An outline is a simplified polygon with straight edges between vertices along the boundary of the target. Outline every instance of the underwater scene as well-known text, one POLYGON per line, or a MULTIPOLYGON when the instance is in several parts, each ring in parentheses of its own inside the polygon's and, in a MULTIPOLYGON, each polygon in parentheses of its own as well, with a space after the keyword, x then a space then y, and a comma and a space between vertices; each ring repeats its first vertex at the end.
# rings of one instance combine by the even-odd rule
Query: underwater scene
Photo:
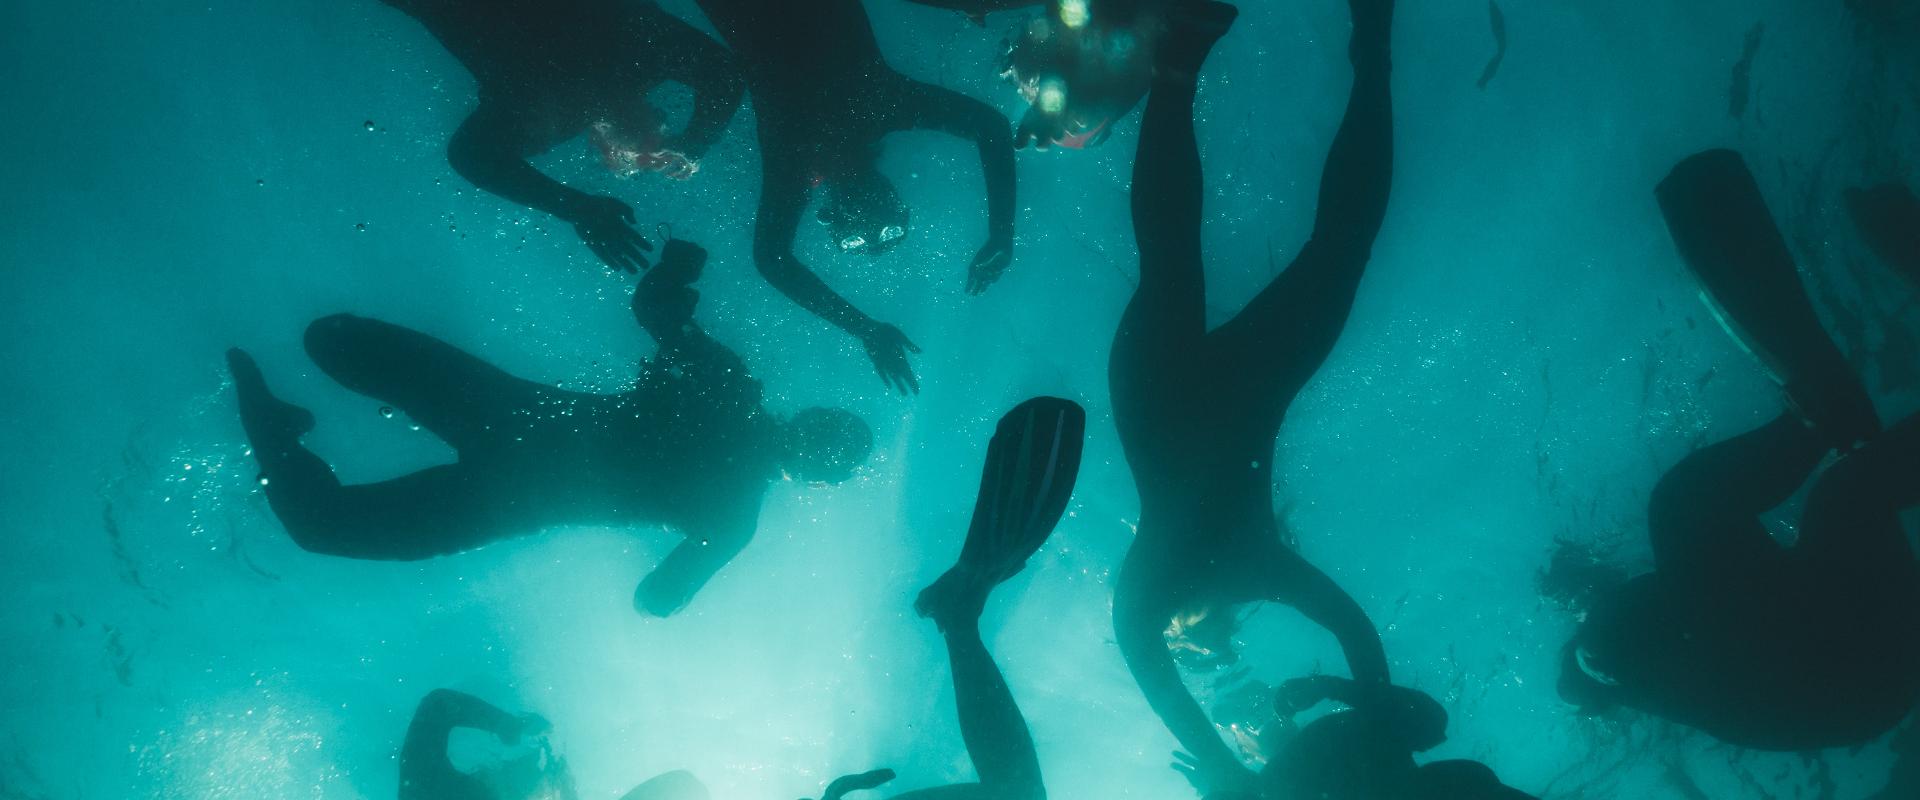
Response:
POLYGON ((12 0, 0 4, 0 276, 3 451, 0 800, 158 798, 1156 800, 1914 800, 1920 792, 1920 76, 1920 4, 1903 0, 775 0, 12 0))

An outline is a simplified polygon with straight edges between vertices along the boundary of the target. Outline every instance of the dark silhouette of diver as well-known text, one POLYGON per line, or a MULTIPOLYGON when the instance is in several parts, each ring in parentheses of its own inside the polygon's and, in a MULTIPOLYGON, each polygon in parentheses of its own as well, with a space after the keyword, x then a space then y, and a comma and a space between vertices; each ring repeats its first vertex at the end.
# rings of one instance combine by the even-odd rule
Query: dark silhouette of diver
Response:
POLYGON ((694 27, 661 9, 653 0, 381 0, 421 22, 473 75, 479 86, 479 104, 452 136, 447 153, 455 171, 483 190, 569 222, 591 250, 611 267, 631 272, 646 265, 642 254, 652 247, 634 228, 634 210, 623 201, 570 188, 536 170, 527 160, 586 133, 609 169, 623 176, 654 170, 681 180, 696 172, 699 160, 718 139, 742 99, 745 84, 725 48, 694 27), (695 108, 683 132, 667 137, 661 113, 646 101, 649 91, 670 80, 693 90, 695 108))
MULTIPOLYGON (((1348 709, 1331 712, 1294 731, 1261 775, 1263 795, 1244 792, 1238 796, 1288 800, 1311 797, 1320 800, 1525 800, 1531 796, 1502 784, 1486 765, 1468 760, 1450 760, 1416 764, 1412 754, 1430 749, 1444 740, 1448 717, 1438 703, 1424 693, 1400 687, 1386 689, 1391 701, 1383 705, 1402 710, 1391 717, 1378 713, 1379 704, 1367 706, 1360 687, 1348 678, 1315 676, 1287 681, 1276 695, 1276 705, 1283 721, 1326 700, 1349 705, 1348 709)), ((1210 800, 1229 800, 1230 792, 1210 796, 1210 800)))
POLYGON ((952 91, 907 78, 885 63, 861 0, 697 0, 719 32, 738 54, 754 99, 763 167, 754 238, 755 265, 773 286, 801 306, 859 339, 885 383, 904 393, 919 389, 907 355, 919 350, 897 327, 873 319, 834 291, 793 254, 793 240, 816 187, 824 191, 826 201, 818 215, 837 247, 878 256, 899 243, 909 233, 909 213, 890 181, 876 169, 882 139, 892 132, 926 128, 973 140, 978 146, 987 188, 988 240, 971 262, 966 290, 977 295, 996 282, 1011 261, 1016 177, 1007 119, 990 106, 952 91))
POLYGON ((1142 501, 1138 531, 1119 575, 1114 608, 1117 643, 1151 706, 1196 760, 1195 784, 1203 791, 1252 788, 1254 776, 1234 755, 1184 686, 1166 637, 1170 623, 1211 651, 1226 648, 1235 605, 1259 601, 1286 602, 1337 636, 1354 676, 1367 686, 1387 686, 1388 668, 1376 631, 1360 606, 1323 573, 1282 544, 1270 504, 1277 433, 1292 399, 1326 359, 1343 328, 1386 210, 1393 172, 1389 48, 1393 0, 1350 0, 1354 26, 1350 54, 1355 73, 1347 111, 1327 157, 1312 237, 1290 266, 1224 326, 1206 330, 1201 242, 1202 178, 1192 119, 1197 75, 1211 47, 1236 15, 1231 5, 1191 1, 1168 7, 1171 25, 1157 52, 1156 72, 1144 115, 1132 190, 1134 224, 1141 256, 1141 281, 1122 318, 1111 354, 1110 379, 1116 423, 1142 501))
POLYGON ((908 0, 918 4, 957 10, 984 26, 986 13, 1044 5, 1044 15, 1029 19, 1009 38, 1000 66, 1001 76, 1014 85, 1029 104, 1014 135, 1015 147, 1083 149, 1103 143, 1112 134, 1112 124, 1132 110, 1146 94, 1151 81, 1154 48, 1164 28, 1163 7, 1179 0, 908 0))
MULTIPOLYGON (((513 715, 471 695, 447 689, 435 689, 422 699, 411 721, 399 756, 400 800, 578 800, 567 762, 555 755, 546 739, 550 727, 546 720, 533 713, 513 715), (450 762, 447 752, 450 735, 458 727, 489 732, 507 745, 532 744, 525 754, 482 767, 474 772, 461 772, 450 762)), ((625 793, 620 800, 707 800, 710 795, 702 783, 686 771, 674 771, 656 777, 625 793)))
POLYGON ((1820 325, 1755 180, 1739 155, 1721 149, 1686 159, 1660 186, 1657 194, 1684 261, 1698 279, 1713 310, 1783 385, 1791 410, 1754 430, 1693 452, 1662 476, 1649 501, 1649 528, 1656 570, 1601 594, 1565 650, 1560 690, 1564 698, 1589 709, 1624 705, 1699 729, 1734 745, 1775 751, 1800 751, 1864 744, 1896 726, 1920 700, 1920 570, 1897 516, 1920 501, 1920 417, 1911 417, 1883 432, 1862 384, 1820 325), (1796 492, 1814 477, 1793 546, 1780 546, 1757 518, 1796 492), (1828 453, 1866 443, 1819 472, 1828 453))
MULTIPOLYGON (((979 633, 979 620, 992 590, 1021 571, 1046 540, 1064 512, 1077 478, 1085 427, 1085 412, 1078 404, 1058 398, 1041 397, 1024 402, 1004 416, 990 442, 973 518, 957 564, 919 594, 915 612, 936 622, 948 646, 961 734, 978 776, 978 782, 911 791, 897 796, 897 800, 1044 800, 1046 794, 1034 744, 1024 718, 979 633)), ((893 779, 895 773, 885 769, 836 779, 821 800, 836 800, 851 791, 874 788, 893 779)))
POLYGON ((295 541, 310 552, 364 559, 415 560, 455 553, 555 526, 660 523, 675 528, 687 537, 637 588, 636 609, 659 617, 673 614, 752 539, 766 487, 784 471, 800 480, 834 483, 848 479, 872 447, 866 423, 844 410, 807 409, 784 421, 765 412, 761 386, 734 352, 708 336, 692 318, 705 250, 671 239, 635 294, 635 317, 660 346, 631 391, 612 395, 569 392, 521 380, 425 334, 373 320, 339 314, 318 320, 306 332, 306 350, 323 371, 346 387, 388 403, 455 447, 459 461, 375 484, 342 485, 325 462, 298 442, 313 423, 310 413, 273 398, 251 357, 236 349, 228 352, 244 425, 260 465, 268 501, 295 541))

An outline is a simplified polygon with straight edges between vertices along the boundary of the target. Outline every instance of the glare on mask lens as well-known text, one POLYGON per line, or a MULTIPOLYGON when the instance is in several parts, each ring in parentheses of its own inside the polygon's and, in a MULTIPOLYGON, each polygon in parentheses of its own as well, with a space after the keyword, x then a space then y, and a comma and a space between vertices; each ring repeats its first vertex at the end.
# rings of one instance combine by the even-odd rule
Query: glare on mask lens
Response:
POLYGON ((841 250, 854 250, 862 247, 866 245, 866 240, 863 236, 857 235, 851 235, 842 239, 840 243, 841 250))
POLYGON ((881 242, 889 242, 901 238, 905 232, 901 226, 891 225, 883 228, 879 235, 881 242))

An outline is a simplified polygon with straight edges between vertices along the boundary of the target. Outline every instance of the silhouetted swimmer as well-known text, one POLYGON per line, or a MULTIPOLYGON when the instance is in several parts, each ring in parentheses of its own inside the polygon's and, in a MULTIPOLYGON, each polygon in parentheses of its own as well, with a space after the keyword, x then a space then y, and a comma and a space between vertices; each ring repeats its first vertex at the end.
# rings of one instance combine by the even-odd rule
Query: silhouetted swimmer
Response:
POLYGON ((568 221, 591 250, 611 267, 631 272, 646 265, 642 254, 652 247, 632 226, 635 212, 625 202, 572 189, 538 171, 527 160, 585 133, 608 168, 623 177, 651 170, 679 180, 693 176, 704 153, 717 141, 741 100, 745 84, 726 50, 704 33, 661 9, 653 0, 381 0, 417 19, 466 67, 479 84, 479 105, 454 133, 448 148, 452 168, 480 189, 568 221), (683 132, 668 137, 660 111, 647 102, 647 95, 662 82, 682 83, 694 91, 694 111, 683 132))
MULTIPOLYGON (((1044 800, 1046 793, 1032 737, 1022 714, 979 634, 979 620, 993 588, 1018 574, 1051 533, 1064 512, 1077 479, 1085 428, 1085 411, 1075 403, 1058 398, 1041 397, 1024 402, 1004 416, 990 442, 973 518, 957 564, 918 595, 915 612, 937 623, 948 646, 961 736, 977 773, 978 782, 911 791, 897 796, 898 800, 1044 800)), ((874 788, 894 779, 892 770, 878 770, 835 780, 822 800, 834 800, 851 791, 874 788)))
POLYGON ((1103 143, 1111 134, 1113 123, 1131 111, 1146 94, 1152 77, 1153 50, 1166 25, 1162 7, 1179 0, 909 0, 919 4, 959 10, 983 24, 987 12, 1045 6, 1044 15, 1026 20, 1009 38, 1000 64, 1001 76, 1015 86, 1029 106, 1014 135, 1015 147, 1083 149, 1103 143))
POLYGON ((1870 399, 1811 311, 1788 251, 1743 160, 1729 151, 1713 151, 1686 160, 1660 185, 1659 198, 1684 259, 1736 334, 1782 381, 1793 409, 1757 429, 1693 452, 1665 474, 1652 492, 1648 522, 1656 570, 1601 594, 1565 651, 1560 690, 1565 699, 1592 710, 1620 704, 1697 728, 1735 745, 1767 750, 1800 751, 1860 744, 1882 735, 1906 717, 1920 697, 1920 572, 1897 515, 1920 501, 1920 417, 1910 418, 1881 433, 1870 399), (1794 495, 1832 451, 1867 442, 1817 475, 1803 509, 1794 546, 1782 547, 1758 518, 1794 495))
POLYGON ((883 139, 891 133, 914 129, 935 130, 977 142, 987 189, 988 240, 971 261, 966 290, 977 295, 1000 278, 1012 258, 1015 175, 1008 120, 990 106, 952 91, 907 78, 885 63, 861 0, 697 0, 721 34, 739 55, 754 99, 763 168, 754 239, 755 264, 772 285, 799 305, 859 339, 885 383, 904 394, 919 388, 907 355, 919 350, 899 328, 872 318, 834 291, 793 254, 799 222, 817 188, 826 196, 818 216, 837 248, 878 256, 899 244, 910 232, 909 210, 876 163, 883 139))
POLYGON ((753 538, 764 492, 784 471, 799 480, 832 483, 847 480, 872 448, 866 423, 844 410, 812 408, 783 421, 764 410, 761 387, 736 354, 704 332, 692 318, 706 251, 685 241, 670 240, 635 294, 634 315, 660 346, 631 391, 608 395, 565 391, 515 378, 435 338, 387 323, 345 315, 322 318, 307 329, 306 349, 323 371, 343 385, 396 407, 454 447, 459 461, 379 483, 342 485, 327 464, 298 441, 313 423, 310 413, 273 398, 252 359, 237 349, 228 352, 244 425, 260 464, 268 501, 295 541, 310 552, 362 559, 415 560, 451 554, 556 526, 658 523, 675 528, 687 537, 639 586, 634 603, 643 612, 664 617, 681 609, 706 582, 753 538))
MULTIPOLYGON (((471 695, 447 689, 436 689, 422 699, 408 728, 399 758, 400 800, 578 800, 574 784, 565 760, 556 756, 546 738, 551 729, 547 721, 534 713, 513 715, 471 695), (459 771, 450 761, 447 753, 450 734, 458 727, 488 732, 509 746, 526 746, 525 753, 491 763, 472 772, 459 771)), ((689 772, 675 771, 659 775, 624 794, 620 800, 709 800, 708 789, 689 772)))
POLYGON ((1238 604, 1268 600, 1290 604, 1337 636, 1355 677, 1368 686, 1387 686, 1388 669, 1378 636, 1362 608, 1327 576, 1282 544, 1271 504, 1275 442, 1288 406, 1328 356, 1340 335, 1386 211, 1392 177, 1391 0, 1350 0, 1354 26, 1350 54, 1355 72, 1348 107, 1325 164, 1312 237, 1292 264, 1229 322, 1207 331, 1201 246, 1202 178, 1192 118, 1198 74, 1211 47, 1236 16, 1231 5, 1188 1, 1170 7, 1173 23, 1161 45, 1134 169, 1133 220, 1141 257, 1140 283, 1120 322, 1109 369, 1115 419, 1142 502, 1138 531, 1119 576, 1114 607, 1117 643, 1149 703, 1197 762, 1196 784, 1205 791, 1253 788, 1254 776, 1233 754, 1183 684, 1165 633, 1176 620, 1184 636, 1206 635, 1205 650, 1230 648, 1230 624, 1238 604))
POLYGON ((1920 289, 1920 198, 1907 186, 1895 182, 1864 189, 1850 189, 1845 194, 1846 205, 1860 235, 1871 251, 1895 270, 1916 289, 1920 289))
MULTIPOLYGON (((1266 767, 1261 777, 1263 794, 1240 792, 1238 797, 1277 800, 1521 800, 1532 796, 1505 786, 1486 765, 1471 760, 1450 760, 1416 764, 1413 755, 1444 742, 1448 715, 1431 697, 1412 689, 1391 686, 1385 691, 1386 703, 1372 702, 1352 680, 1328 676, 1316 676, 1287 681, 1276 694, 1278 713, 1286 720, 1327 700, 1350 707, 1329 713, 1296 730, 1266 767)), ((1234 795, 1224 792, 1209 796, 1211 800, 1227 800, 1234 795)))

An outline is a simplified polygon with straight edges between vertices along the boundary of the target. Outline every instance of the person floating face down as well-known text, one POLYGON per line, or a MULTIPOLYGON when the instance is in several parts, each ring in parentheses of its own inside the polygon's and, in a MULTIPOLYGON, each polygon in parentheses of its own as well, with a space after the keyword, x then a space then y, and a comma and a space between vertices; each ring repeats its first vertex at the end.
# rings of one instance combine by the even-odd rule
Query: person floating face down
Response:
POLYGON ((1146 104, 1133 178, 1133 221, 1140 252, 1140 281, 1116 331, 1109 373, 1115 420, 1141 502, 1140 522, 1117 581, 1114 603, 1115 639, 1146 700, 1194 760, 1189 777, 1201 791, 1257 791, 1257 776, 1240 761, 1184 684, 1173 649, 1225 659, 1237 606, 1262 601, 1286 602, 1335 635, 1359 684, 1357 703, 1372 705, 1370 690, 1389 686, 1388 666, 1378 635, 1363 609, 1339 585, 1283 543, 1271 505, 1276 440, 1289 405, 1328 357, 1344 328, 1388 207, 1393 163, 1390 43, 1393 0, 1351 0, 1353 82, 1347 108, 1326 160, 1311 238, 1291 265, 1228 322, 1208 330, 1201 234, 1203 179, 1192 118, 1198 75, 1212 46, 1236 19, 1233 7, 1204 1, 1168 4, 1168 30, 1156 49, 1153 85, 1146 104))
POLYGON ((1280 724, 1286 729, 1279 747, 1261 774, 1259 790, 1216 791, 1206 800, 1295 800, 1303 797, 1318 800, 1528 800, 1530 796, 1503 784, 1485 764, 1467 760, 1450 760, 1416 764, 1413 754, 1431 749, 1446 739, 1447 713, 1426 693, 1397 686, 1371 692, 1379 697, 1363 697, 1367 691, 1350 679, 1320 675, 1287 680, 1273 696, 1280 724), (1327 700, 1347 705, 1299 727, 1293 718, 1327 700))
POLYGON ((1601 592, 1564 651, 1560 692, 1589 713, 1624 706, 1697 728, 1733 745, 1779 752, 1863 745, 1895 727, 1920 701, 1920 570, 1897 515, 1920 502, 1920 417, 1911 417, 1882 432, 1872 400, 1812 310, 1789 251, 1744 160, 1732 151, 1715 150, 1684 160, 1658 188, 1658 198, 1685 265, 1699 282, 1712 311, 1783 387, 1789 409, 1758 428, 1693 452, 1661 476, 1648 506, 1655 570, 1601 592), (1776 543, 1758 517, 1792 497, 1812 477, 1813 483, 1800 516, 1798 540, 1789 548, 1776 543), (1822 472, 1819 465, 1835 451, 1845 454, 1822 472))
MULTIPOLYGON (((543 717, 530 713, 514 715, 469 694, 443 688, 432 691, 421 700, 408 727, 399 756, 399 800, 574 800, 578 798, 567 762, 555 753, 548 739, 550 725, 543 717), (471 772, 455 768, 447 752, 454 729, 472 729, 491 734, 502 743, 523 752, 489 761, 471 772)), ((688 771, 673 771, 658 776, 630 790, 620 800, 707 800, 710 796, 704 785, 688 771)))
POLYGON ((1181 0, 909 0, 922 5, 958 10, 984 25, 986 13, 1041 6, 1043 14, 1024 20, 1008 38, 1000 64, 1001 77, 1013 85, 1029 105, 1015 133, 1015 147, 1083 149, 1101 144, 1112 134, 1112 125, 1139 104, 1151 83, 1154 49, 1166 29, 1165 9, 1181 0))
POLYGON ((704 332, 692 317, 705 250, 671 239, 635 294, 634 313, 660 346, 631 390, 617 395, 570 392, 522 380, 430 336, 387 323, 346 315, 327 316, 308 327, 305 348, 323 371, 343 385, 395 408, 452 445, 458 461, 378 483, 343 485, 328 465, 298 441, 314 424, 309 412, 273 398, 251 357, 239 350, 228 351, 243 424, 260 463, 266 499, 297 545, 314 553, 373 560, 414 560, 443 556, 559 526, 665 524, 686 537, 638 587, 634 605, 643 613, 662 617, 678 612, 711 577, 751 541, 767 486, 783 474, 808 482, 835 483, 849 479, 873 446, 869 429, 859 418, 843 410, 812 408, 782 420, 764 410, 761 387, 736 354, 704 332))
POLYGON ((634 211, 623 201, 570 188, 533 167, 528 160, 584 133, 603 165, 621 178, 653 171, 683 181, 698 171, 699 161, 718 139, 744 96, 744 82, 726 50, 699 30, 661 9, 653 0, 381 0, 421 22, 478 81, 479 104, 454 133, 447 148, 451 167, 475 186, 517 204, 543 211, 572 224, 583 242, 610 267, 630 272, 645 266, 650 243, 633 228, 634 211), (684 130, 668 136, 661 113, 646 96, 663 82, 683 83, 694 92, 694 110, 684 130))
POLYGON ((885 62, 861 0, 697 0, 739 58, 746 74, 758 120, 763 183, 754 231, 755 265, 774 287, 806 309, 858 338, 885 383, 902 392, 918 391, 908 354, 919 350, 898 327, 870 317, 824 283, 793 252, 801 218, 816 191, 825 195, 819 218, 837 249, 878 256, 899 245, 912 229, 910 214, 891 182, 876 169, 882 139, 891 133, 911 129, 937 130, 976 142, 987 188, 987 241, 972 259, 965 287, 979 294, 999 279, 1012 257, 1015 178, 1008 119, 983 102, 903 76, 885 62))
MULTIPOLYGON (((948 647, 961 735, 979 779, 973 783, 928 788, 897 795, 896 800, 1045 800, 1046 793, 1035 746, 1026 722, 980 634, 978 623, 993 589, 1021 572, 1053 531, 1068 505, 1081 461, 1086 418, 1080 405, 1060 398, 1040 397, 1021 403, 1003 417, 989 443, 974 514, 957 563, 920 593, 915 602, 915 612, 937 624, 948 647)), ((884 769, 838 778, 828 786, 821 800, 839 800, 849 792, 875 788, 894 779, 893 771, 884 769)))

